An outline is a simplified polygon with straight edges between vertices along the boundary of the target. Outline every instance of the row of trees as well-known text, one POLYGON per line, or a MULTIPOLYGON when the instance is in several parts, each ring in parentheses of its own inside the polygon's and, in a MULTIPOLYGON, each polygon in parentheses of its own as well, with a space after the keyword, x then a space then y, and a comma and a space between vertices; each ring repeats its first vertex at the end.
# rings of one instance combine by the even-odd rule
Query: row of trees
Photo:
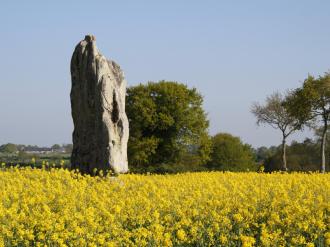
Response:
POLYGON ((321 153, 320 172, 324 173, 326 170, 326 157, 325 153, 327 139, 326 141, 330 111, 330 73, 325 73, 324 75, 317 78, 310 75, 305 79, 301 87, 290 91, 283 95, 277 92, 266 98, 266 103, 262 105, 258 103, 253 104, 251 111, 256 117, 258 126, 260 124, 268 124, 274 128, 279 129, 282 135, 282 144, 281 148, 282 164, 282 170, 287 170, 286 147, 286 143, 287 137, 297 130, 302 130, 306 127, 316 129, 321 129, 321 139, 320 143, 321 147, 320 152, 321 153))
POLYGON ((72 144, 61 144, 63 145, 55 144, 50 147, 41 147, 34 145, 24 145, 18 144, 8 143, 0 145, 0 163, 4 163, 9 166, 18 164, 22 166, 28 166, 32 165, 36 167, 41 167, 43 163, 55 164, 63 166, 63 161, 65 161, 65 165, 69 168, 69 160, 72 150, 72 144))
MULTIPOLYGON (((321 149, 321 140, 320 136, 316 135, 314 139, 308 138, 301 142, 294 141, 286 147, 288 169, 291 171, 315 171, 319 170, 320 166, 321 158, 319 154, 321 149)), ((265 147, 260 147, 255 150, 256 159, 260 164, 264 164, 265 170, 269 172, 278 170, 282 169, 281 145, 277 146, 265 147)), ((330 140, 327 139, 326 147, 325 151, 326 157, 330 157, 330 140)), ((330 158, 326 162, 326 167, 329 167, 330 163, 330 158)))
POLYGON ((208 169, 234 170, 244 170, 248 169, 255 170, 256 166, 255 158, 252 147, 243 143, 239 138, 223 133, 210 137, 208 133, 209 122, 207 119, 207 115, 203 109, 203 98, 195 88, 190 89, 186 85, 175 82, 167 81, 161 81, 157 83, 151 82, 128 88, 127 92, 126 111, 128 116, 130 127, 130 136, 128 146, 128 157, 131 171, 173 172, 182 171, 192 171, 208 169))
POLYGON ((41 151, 45 150, 50 151, 50 150, 54 152, 61 151, 59 152, 71 153, 72 151, 72 144, 61 144, 63 145, 55 144, 53 145, 49 148, 44 147, 40 147, 36 145, 24 145, 20 144, 6 143, 8 144, 4 144, 0 145, 0 153, 14 154, 16 153, 28 151, 41 151))

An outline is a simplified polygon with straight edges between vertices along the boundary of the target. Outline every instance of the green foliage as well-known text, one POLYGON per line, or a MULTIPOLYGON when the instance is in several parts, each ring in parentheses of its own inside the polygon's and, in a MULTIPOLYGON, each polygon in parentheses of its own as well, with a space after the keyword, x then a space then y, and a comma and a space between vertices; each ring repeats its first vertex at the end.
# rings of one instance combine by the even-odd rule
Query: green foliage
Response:
MULTIPOLYGON (((155 166, 177 164, 185 163, 187 159, 190 160, 195 160, 196 166, 204 163, 209 159, 210 146, 210 142, 207 131, 209 123, 202 107, 203 97, 199 94, 195 88, 189 89, 186 85, 175 82, 161 81, 157 83, 151 82, 145 85, 140 85, 128 88, 126 100, 126 111, 129 119, 130 129, 130 137, 128 145, 128 155, 130 167, 134 169, 155 166)), ((183 164, 186 165, 194 165, 192 164, 183 164)))
POLYGON ((226 133, 219 133, 212 138, 212 146, 211 159, 208 165, 209 168, 217 170, 240 171, 244 171, 248 170, 253 171, 257 169, 257 166, 255 160, 255 156, 253 150, 250 145, 242 143, 239 137, 236 137, 226 133))
POLYGON ((330 74, 326 73, 323 77, 315 78, 309 75, 308 77, 304 82, 302 87, 294 90, 289 97, 286 103, 291 114, 300 120, 301 124, 305 124, 310 121, 316 121, 319 116, 323 120, 329 118, 330 112, 330 74))
MULTIPOLYGON (((307 138, 301 143, 294 141, 287 147, 287 153, 288 169, 291 171, 316 171, 319 169, 320 157, 319 155, 320 151, 320 146, 318 141, 307 138)), ((275 152, 265 160, 265 165, 266 171, 275 171, 280 169, 281 165, 281 154, 279 146, 275 152)), ((330 145, 326 152, 328 156, 330 153, 330 145)))
POLYGON ((132 136, 129 138, 131 138, 129 143, 128 154, 129 160, 133 162, 137 166, 144 166, 149 164, 149 158, 156 153, 156 149, 157 149, 159 143, 159 139, 153 136, 149 137, 143 137, 137 138, 132 136))
POLYGON ((7 153, 14 153, 18 152, 18 149, 16 145, 11 143, 6 144, 2 145, 0 147, 0 152, 7 153))
POLYGON ((19 151, 18 156, 20 158, 24 161, 22 162, 25 162, 25 159, 30 159, 30 155, 27 153, 23 151, 19 151))
POLYGON ((289 110, 290 114, 299 120, 300 124, 306 124, 310 126, 315 125, 319 121, 321 121, 323 128, 322 132, 321 149, 321 160, 320 171, 325 173, 326 160, 325 155, 326 133, 327 133, 330 115, 330 74, 325 72, 325 75, 317 78, 310 76, 305 80, 302 87, 297 89, 292 92, 286 104, 289 110))
POLYGON ((62 147, 58 144, 53 144, 55 145, 52 145, 51 149, 56 150, 60 149, 62 147))
POLYGON ((277 152, 277 148, 276 146, 272 146, 269 148, 268 148, 264 146, 258 148, 254 151, 255 153, 255 154, 257 162, 262 163, 266 162, 264 161, 271 157, 277 152))

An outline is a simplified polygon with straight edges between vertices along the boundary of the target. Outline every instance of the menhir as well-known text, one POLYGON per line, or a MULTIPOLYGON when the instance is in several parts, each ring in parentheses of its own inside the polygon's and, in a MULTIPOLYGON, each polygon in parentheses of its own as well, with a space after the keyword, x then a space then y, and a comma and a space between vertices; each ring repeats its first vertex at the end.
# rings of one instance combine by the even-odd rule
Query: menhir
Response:
POLYGON ((72 81, 71 98, 72 116, 74 125, 73 138, 73 148, 71 160, 71 167, 83 173, 92 175, 100 171, 107 172, 111 170, 116 173, 124 173, 128 171, 127 154, 127 145, 129 133, 128 120, 125 111, 126 82, 122 71, 119 66, 114 62, 106 59, 98 50, 96 46, 95 37, 91 35, 86 35, 84 40, 81 41, 76 47, 71 60, 71 77, 72 81))

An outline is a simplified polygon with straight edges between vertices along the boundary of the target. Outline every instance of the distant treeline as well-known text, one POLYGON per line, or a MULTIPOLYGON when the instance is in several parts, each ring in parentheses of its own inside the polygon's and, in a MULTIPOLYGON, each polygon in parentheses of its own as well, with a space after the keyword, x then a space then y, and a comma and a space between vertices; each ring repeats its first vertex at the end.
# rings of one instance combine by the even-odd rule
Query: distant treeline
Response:
MULTIPOLYGON (((265 168, 264 172, 269 172, 281 170, 281 146, 261 147, 254 149, 250 145, 242 143, 239 137, 235 137, 226 133, 219 133, 210 139, 213 144, 210 162, 203 164, 200 163, 193 148, 181 158, 180 162, 174 163, 164 163, 156 165, 138 165, 130 164, 130 172, 143 173, 149 172, 154 173, 171 173, 191 171, 206 171, 211 170, 234 171, 257 171, 265 168)), ((320 139, 317 135, 314 139, 307 138, 302 142, 293 141, 287 148, 287 153, 288 169, 291 171, 318 171, 320 162, 320 139)), ((0 152, 0 161, 9 165, 32 166, 38 167, 47 166, 51 167, 53 166, 70 168, 70 153, 59 153, 37 154, 0 152)), ((330 140, 326 149, 326 157, 330 157, 330 140)), ((0 149, 5 146, 7 145, 1 145, 0 149)), ((328 160, 327 167, 330 165, 328 160)))
POLYGON ((35 145, 24 145, 18 144, 9 143, 0 145, 0 163, 9 166, 14 166, 18 164, 21 166, 27 166, 42 167, 43 165, 52 166, 61 166, 70 167, 70 157, 72 149, 72 144, 66 144, 58 145, 60 144, 55 144, 50 147, 42 147, 35 145))
MULTIPOLYGON (((321 160, 320 156, 321 150, 320 139, 313 139, 307 138, 302 142, 293 141, 290 145, 287 146, 287 165, 289 171, 319 171, 319 168, 321 160)), ((265 171, 269 172, 281 170, 282 164, 282 155, 281 146, 273 146, 268 148, 266 147, 261 147, 255 150, 256 159, 259 164, 264 164, 265 171)), ((326 157, 330 157, 330 145, 327 145, 326 152, 326 157)), ((326 166, 326 171, 329 171, 330 159, 328 159, 326 166)))

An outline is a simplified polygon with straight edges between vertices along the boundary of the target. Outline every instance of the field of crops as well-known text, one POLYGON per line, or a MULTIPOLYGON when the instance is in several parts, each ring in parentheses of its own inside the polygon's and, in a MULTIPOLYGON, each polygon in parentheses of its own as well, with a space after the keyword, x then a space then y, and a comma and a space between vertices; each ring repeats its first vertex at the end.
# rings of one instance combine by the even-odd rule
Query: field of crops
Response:
POLYGON ((297 174, 224 173, 218 172, 190 173, 175 175, 121 175, 117 177, 96 178, 78 175, 62 169, 49 171, 27 168, 3 168, 0 173, 0 246, 166 246, 330 246, 330 174, 297 174))

